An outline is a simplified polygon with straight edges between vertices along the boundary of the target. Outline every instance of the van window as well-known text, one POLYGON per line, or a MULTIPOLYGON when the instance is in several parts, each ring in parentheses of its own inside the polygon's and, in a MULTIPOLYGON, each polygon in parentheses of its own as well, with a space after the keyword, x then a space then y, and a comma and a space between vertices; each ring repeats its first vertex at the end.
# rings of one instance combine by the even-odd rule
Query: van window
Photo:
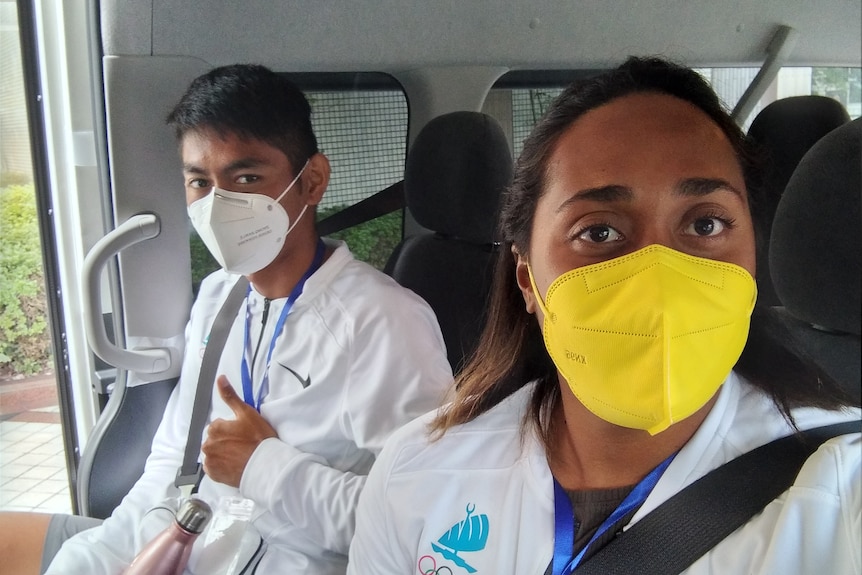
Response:
MULTIPOLYGON (((403 179, 405 163, 408 122, 408 109, 405 94, 399 89, 380 90, 320 91, 306 92, 312 104, 313 113, 312 120, 321 151, 329 158, 331 165, 331 178, 329 187, 318 210, 318 219, 321 220, 361 201, 403 179)), ((345 240, 356 258, 382 269, 392 251, 401 239, 403 212, 398 210, 345 230, 334 233, 330 237, 345 240)))
POLYGON ((858 118, 862 113, 862 68, 832 67, 795 67, 781 69, 777 80, 776 93, 776 99, 792 96, 812 94, 830 97, 842 103, 852 119, 858 118))
MULTIPOLYGON (((495 117, 501 124, 511 139, 514 157, 519 156, 524 140, 553 99, 562 92, 564 86, 578 77, 589 75, 590 71, 518 71, 505 74, 494 86, 484 104, 483 111, 495 117)), ((742 125, 745 130, 759 111, 774 100, 791 96, 815 94, 834 98, 843 104, 852 119, 862 115, 862 69, 841 67, 784 67, 742 125)), ((757 67, 696 68, 711 85, 729 110, 733 109, 759 71, 757 67)))
MULTIPOLYGON (((862 80, 862 69, 842 67, 783 67, 765 93, 754 107, 748 118, 743 121, 742 126, 746 130, 759 111, 775 100, 794 96, 809 95, 820 95, 832 98, 838 101, 844 106, 851 118, 855 119, 862 114, 862 96, 860 96, 860 80, 862 80)), ((733 107, 738 101, 758 72, 758 68, 703 68, 698 70, 711 84, 729 108, 733 107)))

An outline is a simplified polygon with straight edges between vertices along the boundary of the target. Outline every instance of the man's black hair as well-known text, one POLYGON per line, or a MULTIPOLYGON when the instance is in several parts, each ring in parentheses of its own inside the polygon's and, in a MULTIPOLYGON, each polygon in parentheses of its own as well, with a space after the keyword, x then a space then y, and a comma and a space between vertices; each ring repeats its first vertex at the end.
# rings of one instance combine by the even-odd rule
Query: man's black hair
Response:
POLYGON ((261 65, 251 64, 238 64, 216 68, 195 79, 167 118, 167 123, 175 128, 177 139, 181 140, 185 133, 208 129, 222 136, 233 134, 242 138, 260 140, 284 152, 295 170, 299 170, 311 156, 318 152, 317 141, 312 128, 310 105, 302 92, 286 78, 261 65))

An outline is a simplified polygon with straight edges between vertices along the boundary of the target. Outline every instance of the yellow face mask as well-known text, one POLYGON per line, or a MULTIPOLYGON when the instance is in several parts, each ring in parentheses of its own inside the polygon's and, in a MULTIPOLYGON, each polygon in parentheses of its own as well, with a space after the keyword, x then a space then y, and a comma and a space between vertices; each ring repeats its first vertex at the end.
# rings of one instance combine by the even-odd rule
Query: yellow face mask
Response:
POLYGON ((581 403, 597 416, 614 424, 656 434, 699 410, 716 392, 740 356, 747 339, 751 315, 756 297, 756 282, 746 270, 733 264, 691 256, 660 245, 651 245, 626 256, 569 271, 553 281, 543 301, 528 266, 531 284, 544 317, 543 330, 545 345, 555 365, 581 403))

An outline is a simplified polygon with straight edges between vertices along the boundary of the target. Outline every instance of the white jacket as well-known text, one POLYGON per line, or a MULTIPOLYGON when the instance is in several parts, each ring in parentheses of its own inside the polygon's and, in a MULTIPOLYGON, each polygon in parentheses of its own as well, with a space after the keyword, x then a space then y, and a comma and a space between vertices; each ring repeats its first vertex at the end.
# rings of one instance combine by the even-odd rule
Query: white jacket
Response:
MULTIPOLYGON (((427 425, 433 413, 406 426, 390 439, 371 473, 359 504, 355 537, 350 550, 349 575, 401 575, 409 573, 467 574, 469 570, 444 557, 445 543, 456 541, 458 561, 468 564, 479 575, 544 575, 554 553, 554 507, 552 478, 542 446, 533 432, 521 434, 521 424, 533 385, 529 385, 470 423, 451 429, 436 442, 428 442, 427 425), (460 541, 452 529, 469 517, 460 541), (473 536, 473 549, 464 543, 473 536)), ((791 488, 696 562, 685 573, 702 575, 711 574, 859 574, 862 570, 862 441, 858 433, 829 440, 807 460, 791 488)), ((765 395, 732 373, 722 386, 716 404, 690 441, 681 449, 629 526, 687 485, 722 464, 769 441, 790 434, 792 430, 765 395)), ((834 412, 806 408, 792 411, 799 427, 805 429, 860 418, 859 409, 834 412)))
MULTIPOLYGON (((239 493, 255 502, 253 525, 266 542, 266 551, 256 573, 329 574, 344 573, 348 546, 352 536, 356 504, 368 472, 387 437, 400 425, 438 406, 453 378, 434 311, 421 299, 385 275, 356 260, 341 243, 331 256, 309 279, 292 309, 274 351, 269 372, 269 393, 262 402, 261 413, 278 432, 278 438, 267 439, 254 451, 242 476, 239 490, 204 478, 198 494, 212 504, 222 495, 239 493)), ((219 270, 204 280, 186 329, 186 348, 180 381, 170 399, 143 476, 103 526, 77 535, 64 545, 49 568, 48 574, 118 574, 154 534, 164 528, 172 516, 163 512, 154 525, 153 513, 142 522, 145 512, 162 501, 178 495, 174 480, 183 455, 203 350, 215 316, 238 277, 219 270)), ((240 372, 245 316, 243 304, 227 339, 217 373, 227 375, 239 396, 243 397, 240 372)), ((272 301, 254 375, 256 394, 276 320, 287 298, 272 301)), ((253 290, 249 297, 252 347, 258 341, 264 298, 253 290)), ((234 416, 214 390, 210 420, 234 416)), ((194 573, 194 557, 186 573, 194 573)))

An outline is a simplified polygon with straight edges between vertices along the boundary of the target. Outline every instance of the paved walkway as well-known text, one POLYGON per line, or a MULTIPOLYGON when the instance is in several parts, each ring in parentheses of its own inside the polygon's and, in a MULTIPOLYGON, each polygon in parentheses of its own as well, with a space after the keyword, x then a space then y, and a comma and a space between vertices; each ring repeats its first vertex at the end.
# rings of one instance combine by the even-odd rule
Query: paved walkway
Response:
POLYGON ((49 375, 14 381, 0 381, 0 510, 58 512, 71 513, 71 502, 54 377, 49 375))

